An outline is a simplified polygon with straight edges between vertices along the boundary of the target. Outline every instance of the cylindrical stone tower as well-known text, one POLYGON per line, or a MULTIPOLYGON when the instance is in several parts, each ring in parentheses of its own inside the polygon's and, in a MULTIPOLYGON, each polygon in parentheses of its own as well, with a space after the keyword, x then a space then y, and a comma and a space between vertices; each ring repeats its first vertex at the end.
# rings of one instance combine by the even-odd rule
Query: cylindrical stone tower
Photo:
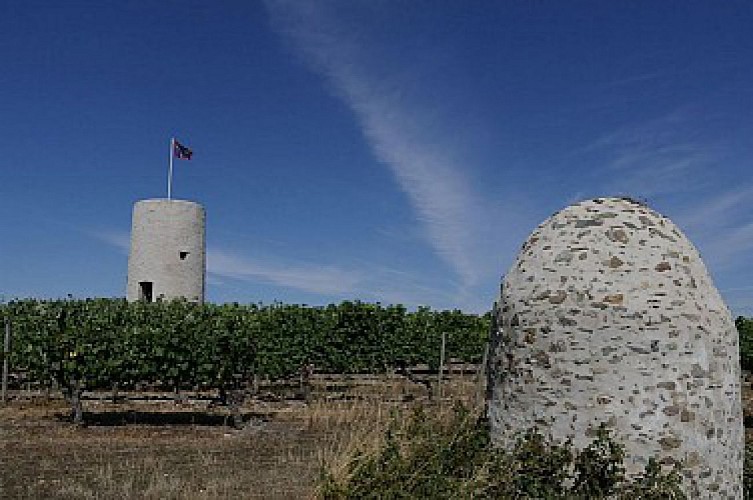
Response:
POLYGON ((625 467, 630 475, 642 471, 649 457, 656 457, 663 465, 682 461, 685 489, 691 499, 742 499, 743 440, 738 337, 734 322, 694 246, 673 222, 642 204, 623 198, 600 198, 571 205, 545 221, 528 238, 510 271, 505 276, 494 316, 496 323, 491 339, 488 409, 493 438, 502 447, 513 443, 517 435, 534 426, 558 440, 572 438, 576 447, 583 447, 599 424, 606 424, 626 449, 625 467))
POLYGON ((193 302, 203 303, 205 287, 205 209, 196 202, 182 200, 150 199, 139 201, 134 205, 132 223, 131 243, 128 266, 127 300, 132 301, 142 300, 150 302, 160 299, 184 298, 193 302))

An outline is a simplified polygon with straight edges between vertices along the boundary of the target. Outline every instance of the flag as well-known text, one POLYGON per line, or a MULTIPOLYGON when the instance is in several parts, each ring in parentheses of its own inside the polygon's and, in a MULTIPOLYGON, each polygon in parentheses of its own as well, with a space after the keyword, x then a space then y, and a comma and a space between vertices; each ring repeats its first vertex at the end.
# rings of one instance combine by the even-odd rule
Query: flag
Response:
POLYGON ((176 140, 174 140, 174 157, 177 159, 191 160, 193 154, 192 150, 185 146, 181 144, 176 140))

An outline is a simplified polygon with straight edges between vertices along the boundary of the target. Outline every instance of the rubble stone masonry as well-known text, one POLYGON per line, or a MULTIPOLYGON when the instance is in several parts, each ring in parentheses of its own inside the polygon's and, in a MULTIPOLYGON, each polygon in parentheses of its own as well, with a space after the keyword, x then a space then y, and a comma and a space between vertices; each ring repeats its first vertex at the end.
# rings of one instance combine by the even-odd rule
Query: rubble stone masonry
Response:
POLYGON ((743 435, 738 337, 731 315, 711 280, 698 252, 673 222, 640 203, 624 198, 601 198, 575 204, 550 217, 531 234, 502 283, 491 340, 488 411, 495 441, 502 446, 511 444, 517 435, 534 426, 558 440, 572 439, 577 448, 585 446, 601 422, 613 429, 616 439, 626 445, 626 467, 629 474, 640 472, 652 455, 668 466, 679 460, 684 463, 685 489, 691 498, 742 498, 743 435))

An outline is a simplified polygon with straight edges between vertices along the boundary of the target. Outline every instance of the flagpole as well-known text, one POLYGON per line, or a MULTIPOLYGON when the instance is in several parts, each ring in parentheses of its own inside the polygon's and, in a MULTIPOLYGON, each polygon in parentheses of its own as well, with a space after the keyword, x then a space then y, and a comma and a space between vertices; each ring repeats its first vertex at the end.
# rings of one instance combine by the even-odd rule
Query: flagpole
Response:
POLYGON ((173 171, 174 144, 175 140, 173 136, 170 141, 170 150, 169 169, 168 174, 167 195, 167 199, 171 201, 171 190, 173 171))

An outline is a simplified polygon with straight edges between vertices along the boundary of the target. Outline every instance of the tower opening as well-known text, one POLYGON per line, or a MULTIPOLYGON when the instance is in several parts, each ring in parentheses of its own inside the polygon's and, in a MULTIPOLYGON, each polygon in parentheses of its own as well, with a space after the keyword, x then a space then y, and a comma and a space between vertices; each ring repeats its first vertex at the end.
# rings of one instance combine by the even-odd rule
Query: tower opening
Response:
POLYGON ((180 250, 179 255, 180 260, 185 260, 190 253, 191 252, 185 251, 181 251, 180 250))
POLYGON ((139 300, 146 302, 153 302, 153 282, 143 281, 139 283, 139 300))

